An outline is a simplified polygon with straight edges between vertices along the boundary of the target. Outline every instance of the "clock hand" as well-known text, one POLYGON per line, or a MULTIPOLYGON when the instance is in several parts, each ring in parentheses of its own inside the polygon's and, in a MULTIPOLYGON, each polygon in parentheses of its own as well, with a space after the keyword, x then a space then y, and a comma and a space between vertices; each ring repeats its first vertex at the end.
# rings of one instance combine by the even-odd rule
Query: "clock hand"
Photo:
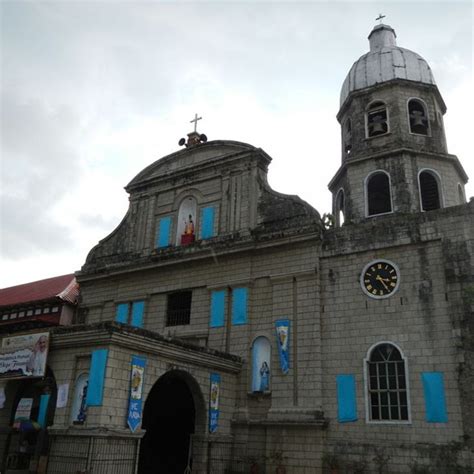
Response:
POLYGON ((377 275, 376 278, 376 280, 381 282, 385 289, 388 291, 389 289, 384 280, 386 280, 379 275, 377 275))

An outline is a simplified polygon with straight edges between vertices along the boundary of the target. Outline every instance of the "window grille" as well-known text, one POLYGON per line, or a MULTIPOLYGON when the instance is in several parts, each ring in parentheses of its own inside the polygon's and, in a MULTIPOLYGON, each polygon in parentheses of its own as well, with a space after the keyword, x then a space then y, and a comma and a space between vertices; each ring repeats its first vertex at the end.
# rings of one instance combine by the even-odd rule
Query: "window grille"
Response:
POLYGON ((441 203, 438 182, 434 174, 428 171, 424 171, 420 173, 419 178, 420 189, 422 209, 424 211, 428 211, 438 209, 441 207, 441 203))
POLYGON ((167 308, 167 315, 166 326, 171 326, 186 325, 190 324, 191 307, 192 293, 191 291, 186 291, 182 292, 174 293, 168 295, 167 308))
POLYGON ((371 421, 399 421, 408 420, 408 399, 406 377, 405 362, 402 357, 399 350, 391 344, 386 343, 376 346, 372 352, 368 361, 368 388, 369 416, 371 421))

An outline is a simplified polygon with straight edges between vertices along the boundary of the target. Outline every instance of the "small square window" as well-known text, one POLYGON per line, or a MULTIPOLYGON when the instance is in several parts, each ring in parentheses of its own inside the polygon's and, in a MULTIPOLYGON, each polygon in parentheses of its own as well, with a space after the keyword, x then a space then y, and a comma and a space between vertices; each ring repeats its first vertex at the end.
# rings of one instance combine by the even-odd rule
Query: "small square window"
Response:
POLYGON ((25 311, 20 311, 18 315, 19 318, 21 318, 25 316, 25 311))
POLYGON ((2 315, 2 320, 7 320, 9 316, 9 315, 10 314, 6 313, 2 315))
POLYGON ((51 313, 57 313, 59 311, 59 307, 57 306, 51 308, 51 313))
POLYGON ((50 313, 50 309, 49 307, 45 307, 44 309, 43 307, 43 314, 47 314, 50 313))
POLYGON ((27 310, 26 316, 32 316, 34 311, 33 309, 28 309, 30 310, 27 310))
POLYGON ((191 305, 192 295, 192 291, 185 291, 181 292, 175 293, 168 295, 167 308, 167 315, 166 326, 171 326, 186 325, 190 324, 191 305))
POLYGON ((42 308, 38 308, 34 310, 34 314, 37 315, 43 314, 42 313, 42 308))
POLYGON ((16 313, 11 313, 10 315, 10 319, 16 319, 18 314, 19 313, 14 312, 16 313))
POLYGON ((143 327, 143 323, 145 302, 142 300, 137 301, 122 303, 118 304, 116 308, 116 313, 115 320, 120 323, 124 324, 128 324, 135 327, 143 327))

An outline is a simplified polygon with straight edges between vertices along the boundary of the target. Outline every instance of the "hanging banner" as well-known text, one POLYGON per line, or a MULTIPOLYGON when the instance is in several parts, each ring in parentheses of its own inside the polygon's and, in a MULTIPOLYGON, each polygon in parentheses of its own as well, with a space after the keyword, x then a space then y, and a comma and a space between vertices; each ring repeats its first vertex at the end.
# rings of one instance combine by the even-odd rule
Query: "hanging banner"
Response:
POLYGON ((49 342, 49 333, 43 332, 44 333, 26 334, 2 338, 0 352, 0 378, 35 377, 42 377, 45 373, 49 342))
POLYGON ((67 382, 66 384, 62 384, 58 385, 57 389, 57 395, 56 408, 65 408, 67 405, 68 396, 69 392, 69 385, 67 382))
POLYGON ((277 320, 275 323, 278 349, 279 353, 281 370, 285 374, 287 374, 289 370, 289 346, 290 326, 290 322, 287 318, 286 320, 277 320))
POLYGON ((209 432, 212 433, 216 432, 218 427, 219 409, 220 383, 221 379, 220 375, 215 373, 210 373, 210 391, 209 414, 209 432))
POLYGON ((141 423, 142 413, 142 393, 144 377, 144 372, 146 363, 146 359, 138 356, 132 356, 131 367, 131 373, 130 394, 128 416, 127 423, 133 434, 141 423))

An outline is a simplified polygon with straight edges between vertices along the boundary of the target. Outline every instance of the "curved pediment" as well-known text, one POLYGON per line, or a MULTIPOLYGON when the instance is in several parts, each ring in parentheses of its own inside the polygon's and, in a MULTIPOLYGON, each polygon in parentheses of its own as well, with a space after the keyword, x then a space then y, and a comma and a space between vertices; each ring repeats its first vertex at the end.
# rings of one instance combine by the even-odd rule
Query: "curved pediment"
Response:
POLYGON ((137 174, 125 188, 129 191, 138 185, 142 185, 160 178, 165 178, 169 176, 204 164, 222 160, 232 157, 239 154, 245 154, 256 150, 270 161, 270 157, 260 149, 248 144, 240 142, 227 140, 217 140, 182 149, 176 152, 159 159, 137 174))

